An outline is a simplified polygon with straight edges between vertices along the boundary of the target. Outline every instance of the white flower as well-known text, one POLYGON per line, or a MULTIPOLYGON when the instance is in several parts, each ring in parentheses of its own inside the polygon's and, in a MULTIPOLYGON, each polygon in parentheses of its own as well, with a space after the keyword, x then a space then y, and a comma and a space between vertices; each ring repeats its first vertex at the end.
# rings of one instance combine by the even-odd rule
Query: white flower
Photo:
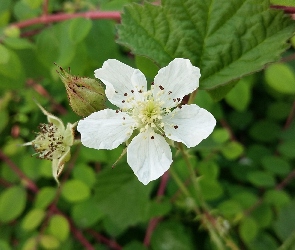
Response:
POLYGON ((194 104, 190 105, 180 105, 182 98, 197 89, 199 85, 200 72, 199 68, 193 66, 188 59, 176 58, 167 66, 159 70, 149 91, 145 77, 140 71, 113 59, 107 60, 100 69, 95 70, 95 77, 99 78, 106 86, 106 95, 110 102, 121 109, 117 110, 107 109, 93 113, 79 122, 77 128, 81 135, 82 145, 97 149, 113 149, 129 139, 135 130, 139 132, 131 141, 127 148, 127 161, 137 177, 145 185, 158 178, 169 169, 172 162, 172 154, 165 137, 175 141, 184 143, 188 147, 194 147, 210 135, 216 123, 215 119, 212 114, 194 104))
POLYGON ((68 123, 66 128, 61 120, 55 116, 47 112, 42 106, 37 103, 42 112, 47 116, 48 124, 40 124, 39 127, 40 131, 37 136, 33 141, 24 144, 22 145, 27 146, 32 145, 35 150, 39 155, 39 158, 43 159, 47 159, 52 161, 52 172, 53 176, 58 184, 58 177, 63 169, 64 165, 70 158, 70 147, 74 144, 74 139, 73 128, 77 125, 68 123))

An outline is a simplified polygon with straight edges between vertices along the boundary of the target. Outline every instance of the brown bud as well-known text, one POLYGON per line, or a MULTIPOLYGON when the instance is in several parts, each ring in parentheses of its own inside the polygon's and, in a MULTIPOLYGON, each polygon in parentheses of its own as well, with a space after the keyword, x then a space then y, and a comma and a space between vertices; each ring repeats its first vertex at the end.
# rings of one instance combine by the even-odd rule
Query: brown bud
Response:
POLYGON ((105 104, 106 98, 104 89, 100 81, 98 80, 85 77, 74 76, 67 72, 62 68, 58 66, 60 70, 58 73, 61 79, 65 86, 70 104, 73 111, 80 116, 85 117, 89 115, 94 112, 101 110, 105 108, 105 104))

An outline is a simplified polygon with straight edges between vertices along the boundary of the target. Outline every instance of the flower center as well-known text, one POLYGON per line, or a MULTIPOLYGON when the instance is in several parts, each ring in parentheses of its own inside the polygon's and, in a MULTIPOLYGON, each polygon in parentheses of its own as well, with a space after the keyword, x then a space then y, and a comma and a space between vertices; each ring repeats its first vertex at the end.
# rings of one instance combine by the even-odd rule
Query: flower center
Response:
POLYGON ((60 133, 58 129, 54 124, 50 123, 48 124, 40 124, 39 126, 40 132, 38 132, 38 135, 32 143, 33 146, 36 152, 39 153, 39 157, 45 159, 53 160, 54 159, 59 159, 66 150, 66 147, 64 143, 64 136, 60 133))
POLYGON ((163 129, 164 125, 162 122, 162 117, 165 112, 161 105, 161 101, 155 100, 153 96, 151 91, 146 91, 148 92, 143 93, 145 97, 143 101, 135 101, 133 107, 130 111, 131 116, 137 121, 136 127, 140 129, 140 132, 143 132, 149 128, 153 128, 153 130, 158 130, 163 133, 163 129))

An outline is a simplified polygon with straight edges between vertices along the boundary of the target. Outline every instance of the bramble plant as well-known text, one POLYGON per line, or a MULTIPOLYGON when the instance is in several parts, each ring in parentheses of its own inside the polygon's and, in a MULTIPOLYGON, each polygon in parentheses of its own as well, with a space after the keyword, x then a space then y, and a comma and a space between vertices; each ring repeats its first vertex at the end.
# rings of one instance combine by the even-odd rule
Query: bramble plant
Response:
POLYGON ((0 0, 0 7, 0 233, 0 250, 58 249, 173 250, 208 249, 295 250, 295 183, 295 66, 294 61, 295 3, 287 0, 233 0, 223 1, 201 0, 164 0, 160 1, 120 0, 0 0))

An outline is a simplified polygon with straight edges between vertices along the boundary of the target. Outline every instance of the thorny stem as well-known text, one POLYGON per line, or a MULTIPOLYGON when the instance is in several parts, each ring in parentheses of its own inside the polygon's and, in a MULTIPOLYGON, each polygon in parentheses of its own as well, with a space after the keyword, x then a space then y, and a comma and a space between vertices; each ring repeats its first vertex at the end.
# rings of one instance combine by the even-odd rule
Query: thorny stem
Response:
MULTIPOLYGON (((195 192, 195 208, 194 208, 197 215, 199 215, 203 224, 208 230, 210 234, 213 241, 220 250, 225 249, 226 249, 225 244, 229 247, 234 250, 238 250, 238 248, 234 242, 230 237, 222 236, 219 232, 218 228, 216 226, 216 219, 211 215, 210 210, 210 209, 204 199, 203 199, 201 191, 199 185, 197 181, 197 176, 195 171, 189 159, 189 156, 187 152, 186 152, 182 143, 178 143, 178 147, 189 170, 192 184, 193 184, 195 192), (197 203, 200 204, 201 209, 198 207, 197 203), (202 208, 203 212, 201 211, 202 208)), ((189 192, 181 181, 180 180, 182 188, 183 189, 187 190, 187 191, 189 195, 189 192)))

